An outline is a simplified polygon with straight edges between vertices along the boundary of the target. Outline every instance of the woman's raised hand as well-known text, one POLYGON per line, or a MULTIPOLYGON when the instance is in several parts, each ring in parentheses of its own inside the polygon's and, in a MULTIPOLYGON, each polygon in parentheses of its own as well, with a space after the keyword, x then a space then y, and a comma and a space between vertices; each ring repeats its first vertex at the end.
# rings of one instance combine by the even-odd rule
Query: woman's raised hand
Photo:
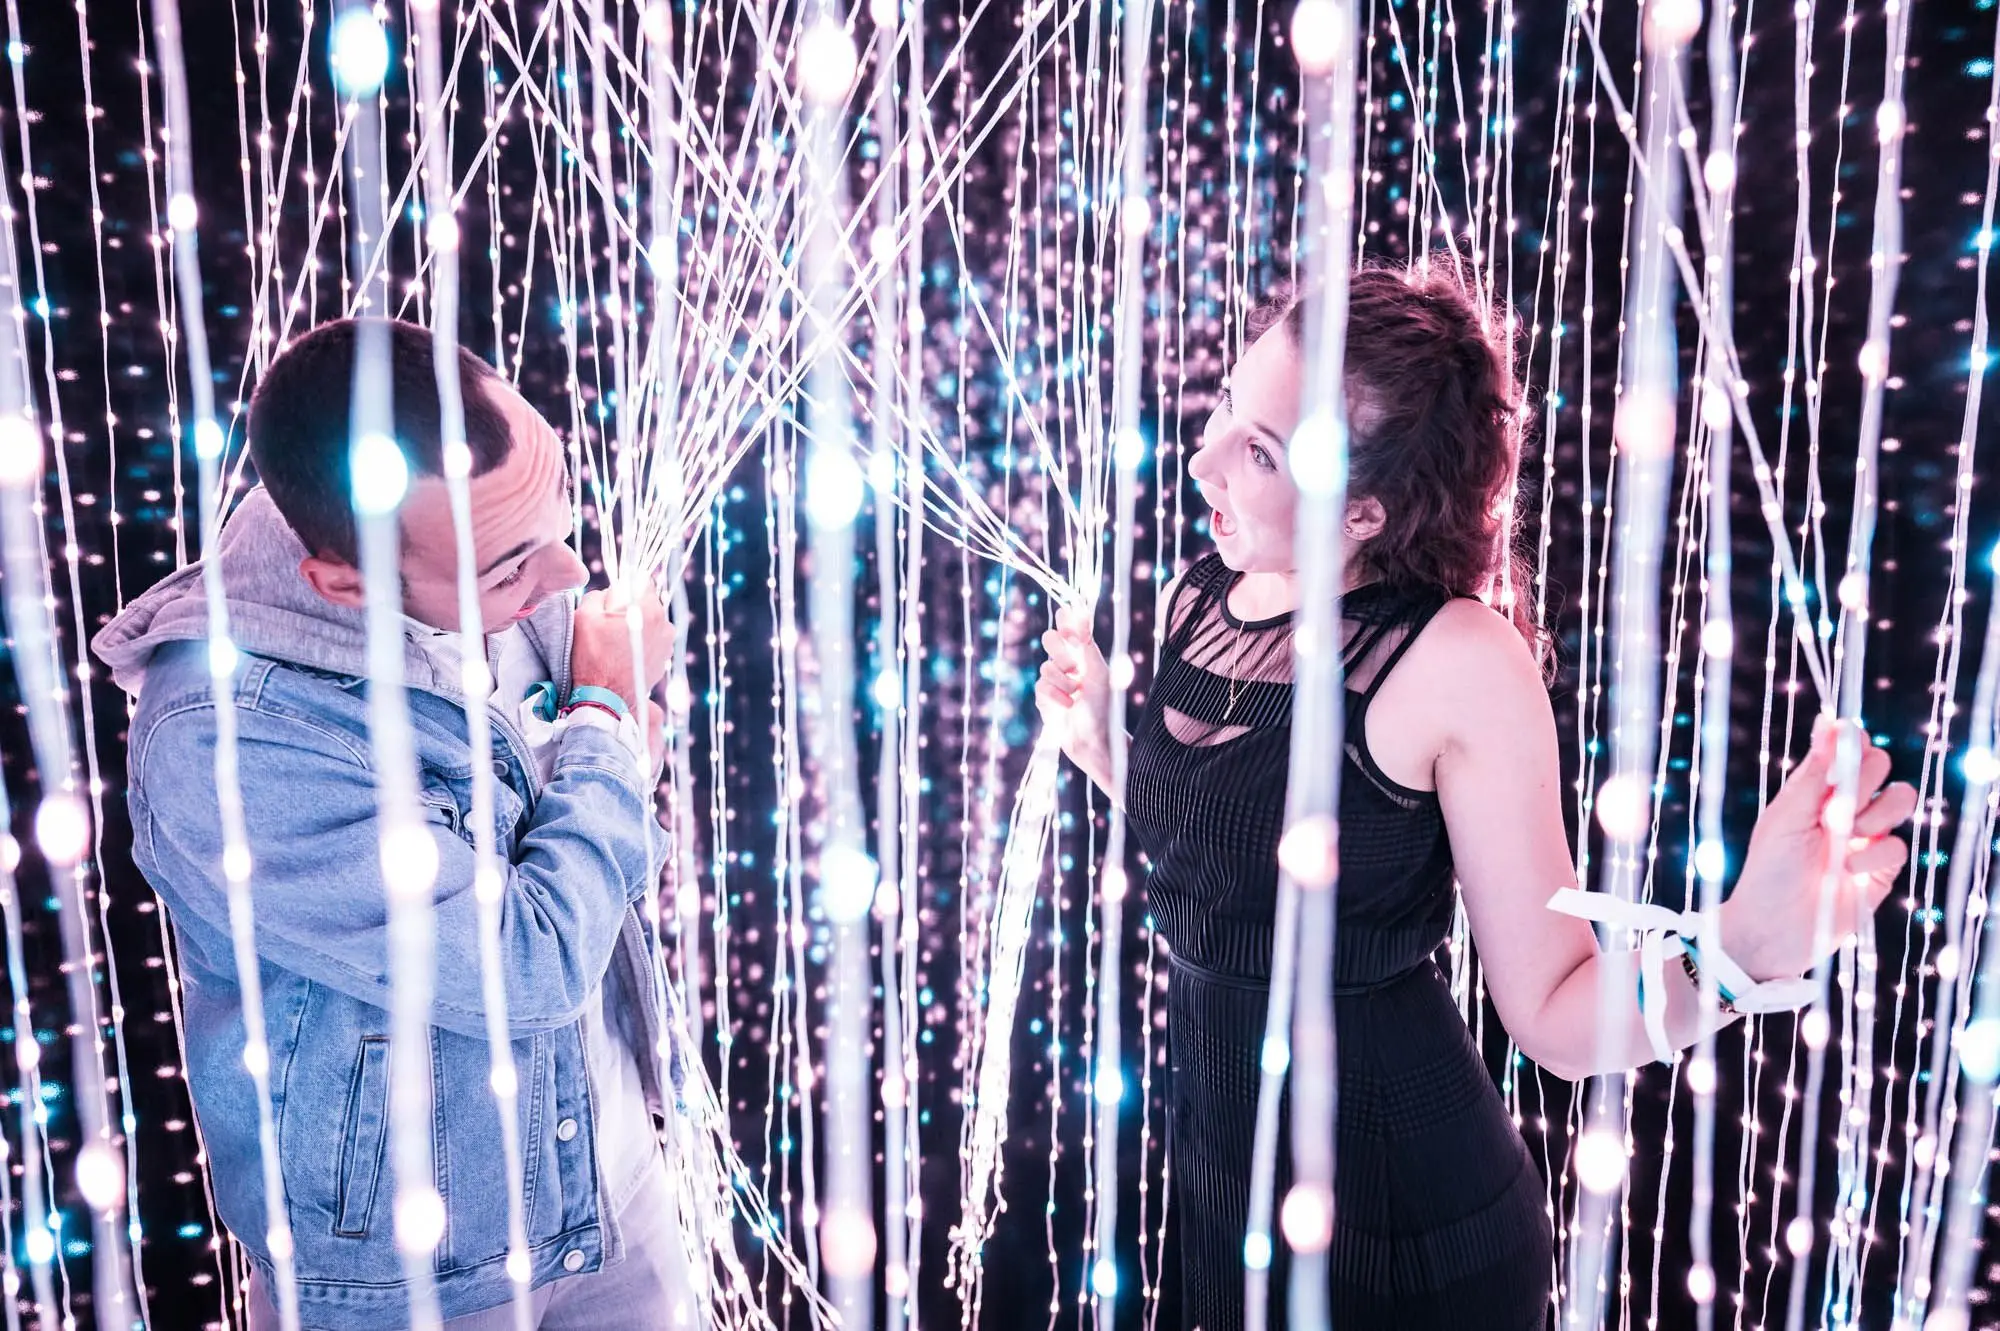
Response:
POLYGON ((1883 901, 1909 859, 1909 847, 1894 831, 1911 816, 1917 801, 1916 791, 1905 782, 1887 783, 1890 757, 1862 732, 1854 738, 1864 747, 1852 806, 1828 783, 1836 755, 1840 724, 1823 718, 1816 726, 1812 748, 1759 817, 1737 885, 1721 911, 1722 942, 1730 957, 1756 981, 1797 976, 1808 971, 1883 901), (1815 938, 1823 891, 1832 891, 1831 930, 1820 948, 1815 938))
POLYGON ((1035 695, 1044 725, 1053 732, 1065 753, 1102 789, 1116 800, 1121 794, 1112 790, 1108 724, 1110 683, 1106 661, 1093 640, 1088 612, 1074 606, 1058 610, 1054 627, 1043 634, 1042 643, 1049 656, 1040 669, 1035 695))

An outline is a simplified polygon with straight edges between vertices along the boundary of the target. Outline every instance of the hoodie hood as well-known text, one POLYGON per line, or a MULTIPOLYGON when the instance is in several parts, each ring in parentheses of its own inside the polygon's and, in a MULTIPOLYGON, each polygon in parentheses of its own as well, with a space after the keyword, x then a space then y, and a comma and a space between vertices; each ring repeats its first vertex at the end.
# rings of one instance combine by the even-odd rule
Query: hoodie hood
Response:
MULTIPOLYGON (((220 565, 230 641, 246 653, 329 672, 360 677, 368 674, 365 611, 327 602, 304 580, 299 567, 308 554, 262 486, 252 488, 223 526, 213 555, 177 570, 130 604, 95 636, 93 648, 119 686, 136 697, 155 652, 169 643, 204 640, 209 636, 209 607, 202 577, 209 559, 220 565)), ((458 679, 445 680, 435 659, 405 635, 404 668, 408 685, 457 697, 461 692, 458 679)), ((571 611, 569 596, 552 596, 522 625, 538 644, 561 641, 560 623, 571 611)))

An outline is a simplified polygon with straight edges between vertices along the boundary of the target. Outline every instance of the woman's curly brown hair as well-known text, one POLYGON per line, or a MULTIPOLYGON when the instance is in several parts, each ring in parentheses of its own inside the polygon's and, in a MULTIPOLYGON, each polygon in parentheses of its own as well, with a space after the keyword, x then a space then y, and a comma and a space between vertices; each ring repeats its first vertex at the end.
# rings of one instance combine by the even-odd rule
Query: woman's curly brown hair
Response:
MULTIPOLYGON (((1471 276, 1448 256, 1412 267, 1374 263, 1361 267, 1350 276, 1344 366, 1349 434, 1349 495, 1379 501, 1385 525, 1351 555, 1366 576, 1392 585, 1434 587, 1455 595, 1488 595, 1521 633, 1545 670, 1549 659, 1547 636, 1531 615, 1527 564, 1516 549, 1516 496, 1523 424, 1507 319, 1484 302, 1471 276)), ((1280 324, 1296 349, 1305 346, 1303 305, 1296 290, 1281 286, 1250 311, 1245 331, 1252 342, 1280 324)))

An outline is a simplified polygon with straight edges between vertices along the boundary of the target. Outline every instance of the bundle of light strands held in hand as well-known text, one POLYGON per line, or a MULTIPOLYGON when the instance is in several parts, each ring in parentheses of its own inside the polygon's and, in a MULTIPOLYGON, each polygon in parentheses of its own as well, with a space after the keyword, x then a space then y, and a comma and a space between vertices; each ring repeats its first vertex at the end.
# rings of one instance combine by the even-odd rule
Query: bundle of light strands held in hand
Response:
MULTIPOLYGON (((1119 1324, 1171 1308, 1170 1183, 1154 1122, 1165 1063, 1142 867, 1032 722, 1036 633, 1058 604, 1109 606, 1114 677, 1144 685, 1162 584, 1202 549, 1183 469, 1252 299, 1297 266, 1316 189, 1300 73, 1326 31, 1356 43, 1354 252, 1465 263, 1523 351, 1535 585, 1514 588, 1567 646, 1563 714, 1585 883, 1679 903, 1717 892, 1816 709, 1836 707, 1921 759, 1922 809, 1901 920, 1829 963, 1825 1002, 1608 1083, 1593 1105, 1508 1054, 1501 1085, 1550 1176, 1561 1324, 1837 1325, 1964 1325, 1981 1237, 2000 1006, 1985 937, 1998 649, 1975 642, 1992 520, 1973 511, 1994 196, 1992 19, 1945 27, 1902 2, 1777 8, 1484 3, 1028 5, 440 1, 296 8, 230 0, 228 20, 96 1, 8 8, 6 223, 15 259, 0 424, 8 622, 27 729, 7 731, 8 797, 37 837, 2 847, 18 1077, 8 1281, 43 1326, 131 1301, 142 1319, 239 1285, 246 1271, 205 1206, 173 1045, 173 989, 119 990, 168 953, 145 890, 102 837, 123 754, 79 640, 153 575, 201 554, 247 478, 235 412, 285 341, 339 313, 399 313, 494 358, 565 432, 579 538, 614 584, 661 583, 693 650, 668 687, 670 733, 666 1000, 687 1072, 678 1203, 719 1322, 823 1318, 817 1284, 860 1326, 880 1285, 889 1325, 1119 1324), (1680 1169, 1697 1178, 1694 1208, 1667 1204, 1680 1169), (855 966, 879 947, 879 990, 855 966), (56 929, 21 902, 57 901, 56 929)), ((254 867, 240 826, 224 866, 241 971, 251 955, 254 867)), ((1463 927, 1451 971, 1477 1033, 1492 1020, 1463 927)), ((226 674, 235 652, 221 619, 210 653, 226 674)))

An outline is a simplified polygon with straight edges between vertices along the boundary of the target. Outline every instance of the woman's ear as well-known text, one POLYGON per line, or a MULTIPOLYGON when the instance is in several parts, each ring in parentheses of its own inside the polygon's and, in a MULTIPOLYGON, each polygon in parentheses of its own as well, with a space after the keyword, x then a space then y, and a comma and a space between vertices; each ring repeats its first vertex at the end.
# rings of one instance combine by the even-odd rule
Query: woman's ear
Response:
POLYGON ((1370 496, 1352 500, 1348 503, 1344 527, 1345 534, 1349 540, 1357 543, 1366 541, 1379 534, 1386 522, 1386 514, 1379 500, 1370 496))

